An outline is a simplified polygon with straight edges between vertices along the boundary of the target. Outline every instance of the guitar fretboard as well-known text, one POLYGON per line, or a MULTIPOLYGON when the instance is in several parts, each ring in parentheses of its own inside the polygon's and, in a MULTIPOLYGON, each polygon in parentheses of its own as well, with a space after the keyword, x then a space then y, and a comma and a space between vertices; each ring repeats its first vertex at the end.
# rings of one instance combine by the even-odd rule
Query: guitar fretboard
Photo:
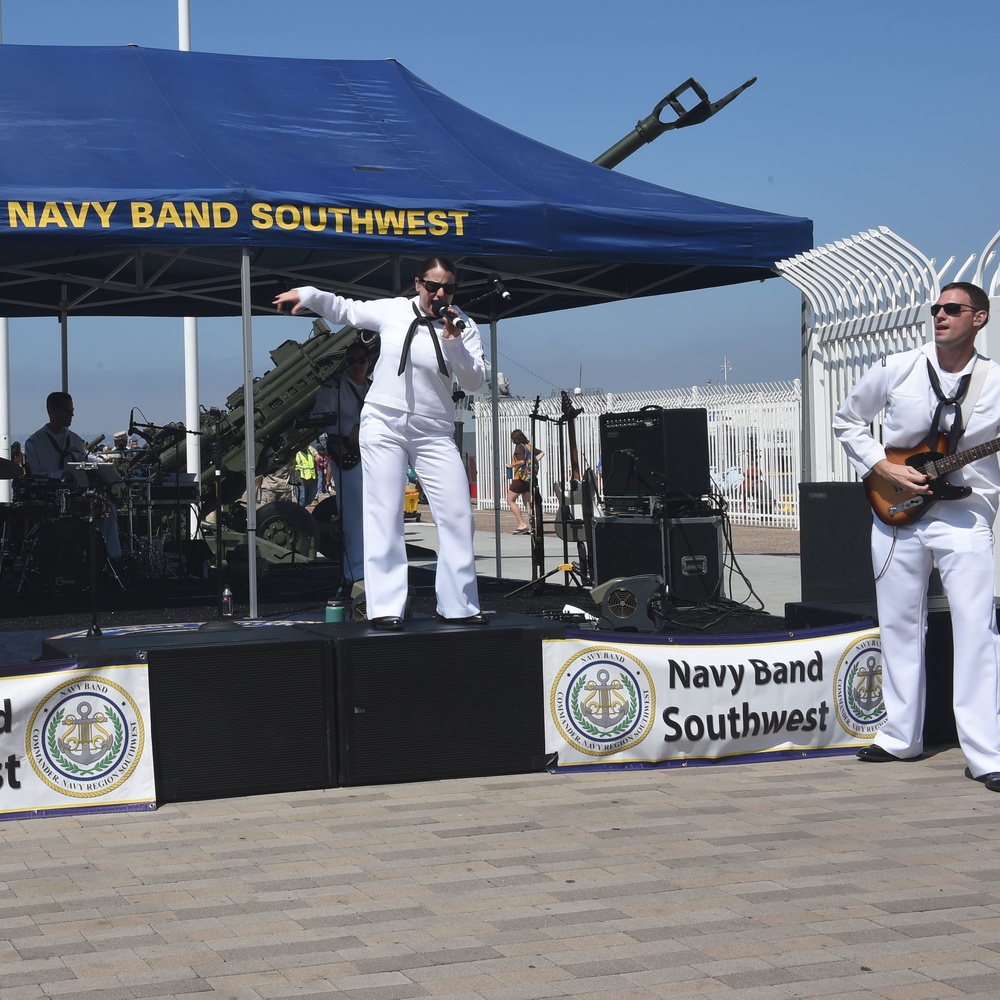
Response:
POLYGON ((929 464, 935 478, 945 475, 975 461, 1000 451, 1000 438, 993 441, 979 445, 964 451, 942 457, 929 464))

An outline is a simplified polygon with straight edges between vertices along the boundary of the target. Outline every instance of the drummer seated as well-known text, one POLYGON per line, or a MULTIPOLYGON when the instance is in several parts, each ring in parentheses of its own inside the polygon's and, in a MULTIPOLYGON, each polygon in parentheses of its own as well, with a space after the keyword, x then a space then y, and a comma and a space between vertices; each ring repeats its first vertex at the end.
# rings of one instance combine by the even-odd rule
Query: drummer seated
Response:
MULTIPOLYGON (((86 442, 70 428, 75 412, 72 396, 68 393, 57 391, 49 394, 46 399, 47 423, 28 438, 25 443, 25 457, 34 475, 52 479, 64 479, 68 464, 87 461, 86 442)), ((116 516, 113 510, 109 513, 95 519, 106 543, 108 556, 113 559, 119 559, 122 553, 116 516)))

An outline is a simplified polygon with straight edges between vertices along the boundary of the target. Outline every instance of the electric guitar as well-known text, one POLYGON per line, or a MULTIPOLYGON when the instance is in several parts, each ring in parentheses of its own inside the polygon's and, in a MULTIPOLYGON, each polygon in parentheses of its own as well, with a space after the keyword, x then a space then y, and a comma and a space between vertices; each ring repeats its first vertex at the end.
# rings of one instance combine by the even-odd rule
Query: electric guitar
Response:
POLYGON ((886 449, 886 458, 895 464, 908 465, 931 477, 927 484, 931 493, 921 494, 899 488, 875 472, 870 472, 864 481, 867 498, 877 518, 888 526, 905 526, 917 522, 938 500, 952 500, 966 498, 972 491, 970 487, 950 485, 943 477, 970 463, 1000 451, 1000 438, 954 454, 947 454, 947 435, 941 434, 937 442, 937 451, 931 451, 926 441, 914 449, 886 449))

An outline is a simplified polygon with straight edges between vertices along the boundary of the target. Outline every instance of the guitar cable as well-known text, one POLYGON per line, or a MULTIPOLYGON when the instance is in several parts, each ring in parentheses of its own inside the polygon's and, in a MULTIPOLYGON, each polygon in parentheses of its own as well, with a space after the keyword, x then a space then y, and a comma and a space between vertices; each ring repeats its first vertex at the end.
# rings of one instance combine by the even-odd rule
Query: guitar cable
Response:
POLYGON ((893 526, 893 531, 892 540, 889 551, 887 555, 884 563, 881 569, 874 579, 875 584, 879 581, 887 570, 893 554, 897 539, 898 526, 893 526))

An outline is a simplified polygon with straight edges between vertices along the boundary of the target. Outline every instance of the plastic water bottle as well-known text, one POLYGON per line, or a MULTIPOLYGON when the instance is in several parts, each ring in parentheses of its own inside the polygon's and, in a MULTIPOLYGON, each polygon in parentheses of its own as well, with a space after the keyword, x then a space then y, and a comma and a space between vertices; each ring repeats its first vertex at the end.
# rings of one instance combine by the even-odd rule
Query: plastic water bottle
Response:
POLYGON ((233 594, 230 588, 225 586, 222 596, 222 613, 223 617, 233 617, 234 613, 234 603, 233 594))

